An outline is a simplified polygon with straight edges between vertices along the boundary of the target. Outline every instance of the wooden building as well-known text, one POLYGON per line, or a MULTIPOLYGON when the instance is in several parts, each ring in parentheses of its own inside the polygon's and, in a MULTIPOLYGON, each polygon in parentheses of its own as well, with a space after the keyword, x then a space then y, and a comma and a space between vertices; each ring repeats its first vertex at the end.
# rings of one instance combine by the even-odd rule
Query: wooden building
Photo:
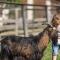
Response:
MULTIPOLYGON (((45 5, 46 4, 46 0, 34 0, 34 4, 41 5, 45 5)), ((52 5, 53 3, 57 3, 56 4, 60 3, 60 0, 51 0, 52 5)), ((27 4, 27 0, 21 0, 22 5, 23 4, 27 4)))

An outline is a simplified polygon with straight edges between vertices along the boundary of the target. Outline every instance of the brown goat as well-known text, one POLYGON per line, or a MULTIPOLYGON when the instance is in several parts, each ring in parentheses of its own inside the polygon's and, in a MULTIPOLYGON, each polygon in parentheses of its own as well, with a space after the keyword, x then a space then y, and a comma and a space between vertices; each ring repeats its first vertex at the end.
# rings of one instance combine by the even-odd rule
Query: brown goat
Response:
MULTIPOLYGON (((41 59, 43 55, 43 53, 48 44, 49 40, 53 35, 53 31, 52 27, 48 25, 43 31, 44 32, 39 33, 37 36, 27 37, 11 36, 4 36, 1 42, 2 44, 2 55, 5 55, 2 57, 7 56, 8 56, 9 60, 41 60, 41 59), (17 55, 17 59, 16 57, 17 55)), ((4 60, 3 58, 2 60, 4 60)))

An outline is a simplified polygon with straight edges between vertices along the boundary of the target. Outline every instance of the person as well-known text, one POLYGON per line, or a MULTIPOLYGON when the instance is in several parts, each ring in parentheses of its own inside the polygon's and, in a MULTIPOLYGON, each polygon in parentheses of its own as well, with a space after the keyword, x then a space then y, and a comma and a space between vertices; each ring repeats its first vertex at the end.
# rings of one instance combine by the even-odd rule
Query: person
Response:
POLYGON ((52 60, 57 60, 57 55, 58 55, 58 52, 60 48, 60 39, 59 38, 60 38, 60 7, 58 8, 57 14, 53 16, 53 19, 52 19, 52 26, 55 28, 56 31, 58 31, 57 34, 55 34, 55 36, 52 38, 52 60), (59 40, 59 41, 58 41, 59 40))

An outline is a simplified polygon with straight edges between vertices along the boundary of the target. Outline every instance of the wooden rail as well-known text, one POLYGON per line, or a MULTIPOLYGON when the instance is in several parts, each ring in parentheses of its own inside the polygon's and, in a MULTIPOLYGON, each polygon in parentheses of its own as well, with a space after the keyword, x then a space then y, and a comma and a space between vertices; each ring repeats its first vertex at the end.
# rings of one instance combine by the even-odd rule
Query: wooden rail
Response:
MULTIPOLYGON (((0 27, 0 35, 16 35, 16 24, 17 20, 8 19, 10 20, 6 20, 2 21, 4 20, 0 21, 3 23, 3 26, 0 27)), ((42 25, 42 23, 46 20, 44 19, 39 20, 41 19, 36 19, 32 22, 33 21, 28 21, 28 34, 32 34, 31 33, 35 35, 35 33, 41 32, 43 28, 45 28, 46 25, 42 25)), ((22 20, 19 20, 18 18, 18 25, 17 23, 18 29, 18 34, 20 35, 24 35, 23 27, 22 20)))
MULTIPOLYGON (((30 29, 29 28, 28 33, 31 34, 35 35, 41 32, 42 31, 44 30, 41 28, 39 29, 32 29, 34 30, 30 29)), ((15 35, 16 33, 16 31, 14 30, 10 31, 7 31, 0 33, 0 36, 7 35, 15 35)), ((17 35, 23 36, 24 35, 24 31, 22 30, 18 30, 19 34, 17 35)))

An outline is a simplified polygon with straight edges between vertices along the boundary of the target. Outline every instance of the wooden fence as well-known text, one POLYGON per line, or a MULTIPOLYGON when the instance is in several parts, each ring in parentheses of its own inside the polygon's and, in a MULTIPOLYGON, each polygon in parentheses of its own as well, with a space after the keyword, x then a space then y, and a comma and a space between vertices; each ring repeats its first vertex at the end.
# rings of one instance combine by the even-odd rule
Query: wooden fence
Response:
MULTIPOLYGON (((1 22, 3 22, 3 26, 1 27, 0 28, 0 35, 11 35, 11 34, 15 35, 16 33, 16 20, 8 20, 4 21, 1 22)), ((46 25, 45 26, 41 24, 45 23, 44 22, 45 20, 43 18, 44 21, 38 20, 33 21, 35 22, 29 21, 28 22, 28 31, 31 35, 32 33, 33 31, 33 34, 40 32, 41 32, 46 25)), ((19 23, 17 24, 18 26, 18 31, 19 35, 23 35, 24 33, 22 21, 20 21, 18 20, 19 23)))
MULTIPOLYGON (((52 9, 51 9, 52 15, 54 15, 56 11, 56 7, 60 7, 57 5, 55 6, 56 5, 46 6, 46 5, 16 4, 16 3, 0 2, 0 3, 5 4, 5 7, 3 7, 3 8, 2 7, 0 9, 2 8, 2 9, 9 9, 10 11, 12 11, 12 14, 10 13, 10 15, 9 15, 10 17, 7 20, 5 20, 4 19, 1 22, 3 22, 3 26, 0 27, 0 35, 9 35, 10 34, 10 35, 12 34, 15 35, 16 33, 18 33, 18 35, 21 35, 24 34, 25 36, 26 32, 28 32, 28 34, 31 33, 35 35, 35 33, 37 33, 41 31, 45 28, 46 24, 49 20, 47 18, 48 15, 47 15, 47 7, 51 7, 52 6, 52 9), (33 11, 33 19, 32 20, 27 20, 27 11, 30 11, 30 10, 33 11), (19 14, 18 14, 19 16, 15 15, 15 13, 17 14, 16 12, 14 13, 15 9, 18 7, 18 8, 21 9, 19 10, 19 14), (33 6, 34 8, 27 8, 27 6, 30 6, 30 7, 33 6), (12 18, 15 18, 15 19, 10 19, 11 16, 12 18), (13 17, 15 15, 15 17, 13 17), (43 23, 44 25, 42 25, 43 23), (22 20, 21 20, 22 17, 22 20), (16 17, 18 17, 16 18, 16 17), (21 22, 21 21, 23 21, 21 22), (13 11, 12 11, 13 10, 13 11)), ((52 19, 52 18, 51 18, 52 19)))

